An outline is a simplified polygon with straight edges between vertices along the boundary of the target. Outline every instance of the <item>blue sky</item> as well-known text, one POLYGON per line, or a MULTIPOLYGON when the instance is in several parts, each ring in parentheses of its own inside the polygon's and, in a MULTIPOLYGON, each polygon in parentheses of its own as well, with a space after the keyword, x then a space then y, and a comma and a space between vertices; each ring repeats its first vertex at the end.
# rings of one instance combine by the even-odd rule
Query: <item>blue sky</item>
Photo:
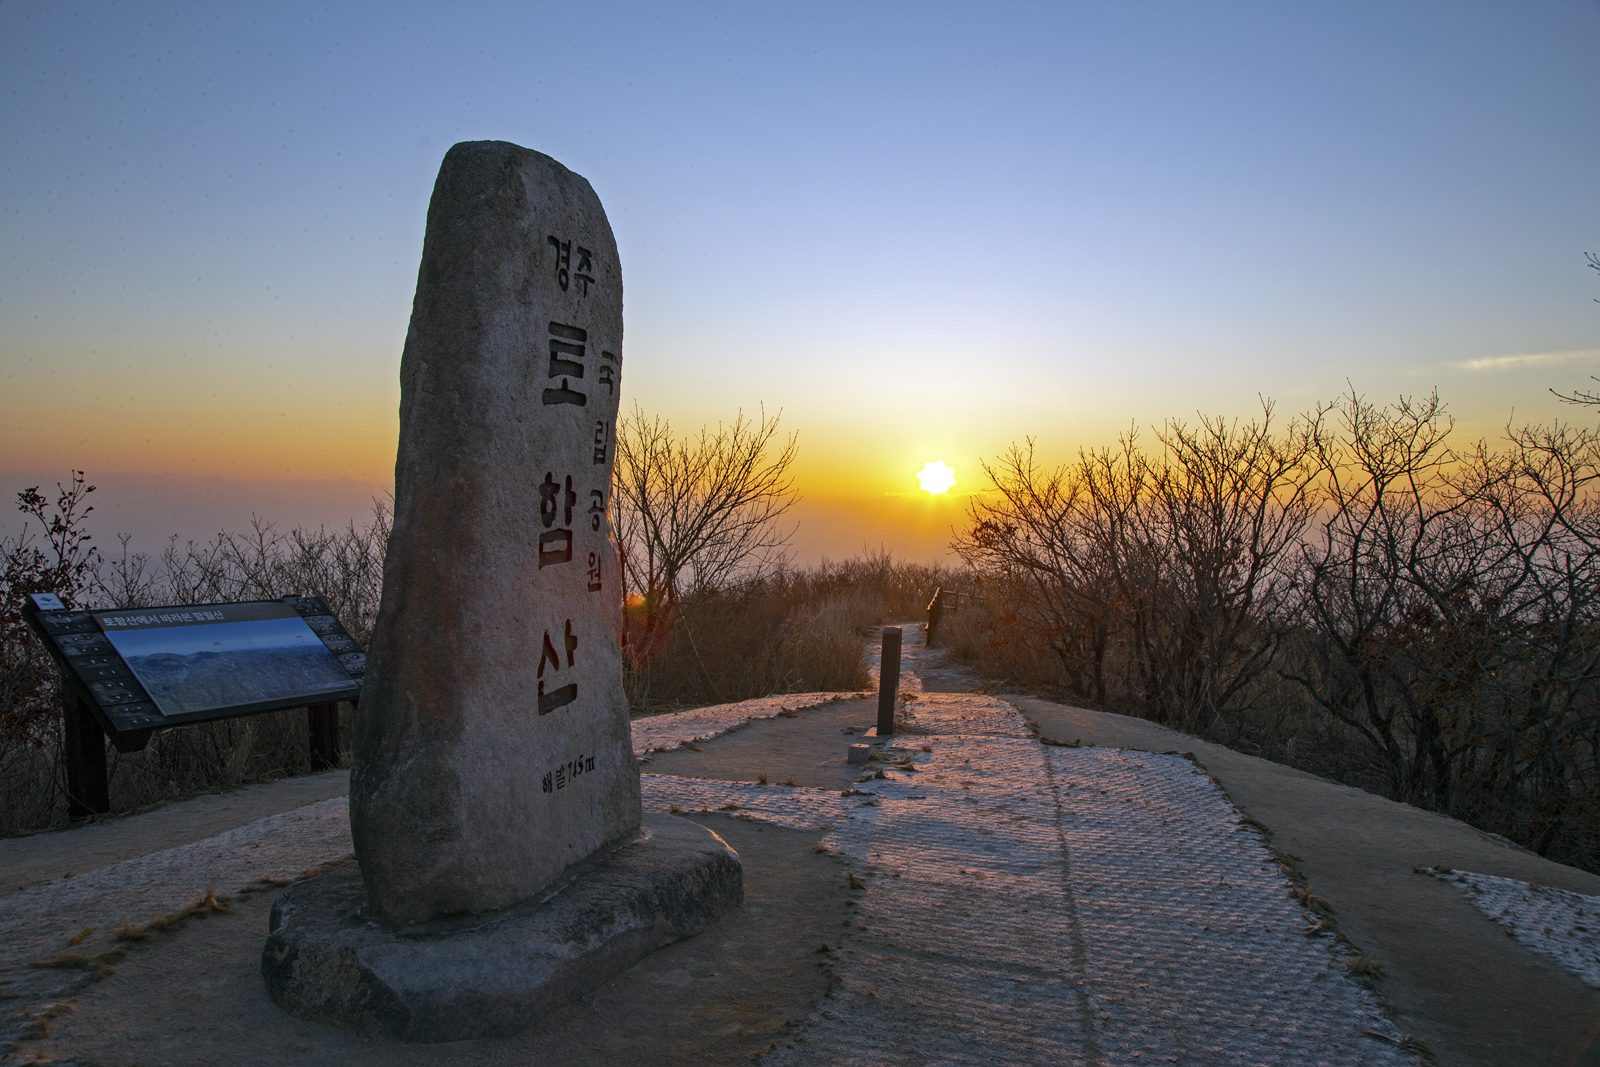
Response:
MULTIPOLYGON (((1600 280, 1582 256, 1600 249, 1599 3, 1544 3, 1221 4, 383 5, 258 7, 0 4, 0 422, 11 480, 82 466, 112 494, 117 472, 166 479, 168 499, 196 497, 207 478, 247 503, 254 483, 350 484, 351 515, 392 472, 398 369, 431 184, 444 151, 458 139, 501 138, 546 151, 593 182, 617 233, 626 287, 625 397, 687 429, 766 406, 799 432, 807 552, 840 555, 923 523, 904 550, 935 553, 951 515, 895 512, 924 460, 945 459, 976 490, 976 462, 1029 433, 1061 459, 1130 425, 1204 413, 1249 415, 1263 394, 1293 412, 1353 386, 1376 398, 1439 389, 1469 435, 1557 412, 1547 388, 1582 386, 1600 366, 1600 280)), ((179 508, 168 525, 209 522, 179 508)))

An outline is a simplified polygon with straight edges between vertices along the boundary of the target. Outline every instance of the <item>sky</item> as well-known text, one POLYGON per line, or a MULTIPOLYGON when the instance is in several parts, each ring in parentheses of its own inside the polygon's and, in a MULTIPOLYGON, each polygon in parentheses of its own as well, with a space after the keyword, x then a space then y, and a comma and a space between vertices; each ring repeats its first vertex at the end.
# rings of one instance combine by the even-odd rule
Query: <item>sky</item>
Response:
POLYGON ((283 525, 358 522, 393 482, 400 363, 433 177, 456 141, 499 138, 546 152, 593 183, 616 233, 626 289, 624 400, 686 432, 764 411, 799 436, 795 548, 802 563, 883 546, 919 559, 941 559, 987 461, 1028 436, 1053 461, 1171 418, 1301 411, 1351 388, 1378 401, 1439 390, 1464 437, 1495 436, 1508 422, 1589 416, 1551 398, 1600 374, 1600 281, 1583 256, 1600 250, 1599 0, 1534 2, 890 4, 53 4, 0 0, 0 492, 54 482, 81 468, 98 488, 90 530, 108 548, 125 531, 136 549, 246 526, 253 514, 283 525), (935 498, 914 477, 931 460, 956 469, 956 487, 935 498))

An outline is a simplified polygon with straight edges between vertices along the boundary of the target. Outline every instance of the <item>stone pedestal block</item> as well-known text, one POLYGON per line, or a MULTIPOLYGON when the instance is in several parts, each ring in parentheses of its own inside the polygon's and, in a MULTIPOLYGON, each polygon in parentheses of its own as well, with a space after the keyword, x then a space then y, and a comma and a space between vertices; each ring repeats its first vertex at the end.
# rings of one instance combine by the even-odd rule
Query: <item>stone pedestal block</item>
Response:
POLYGON ((737 854, 712 831, 672 816, 651 816, 631 839, 572 868, 536 898, 504 909, 402 926, 375 913, 354 863, 290 888, 274 907, 262 964, 267 990, 278 1005, 298 1017, 336 1025, 355 1034, 421 1043, 514 1035, 554 1009, 598 987, 652 951, 694 934, 743 899, 742 871, 737 854))

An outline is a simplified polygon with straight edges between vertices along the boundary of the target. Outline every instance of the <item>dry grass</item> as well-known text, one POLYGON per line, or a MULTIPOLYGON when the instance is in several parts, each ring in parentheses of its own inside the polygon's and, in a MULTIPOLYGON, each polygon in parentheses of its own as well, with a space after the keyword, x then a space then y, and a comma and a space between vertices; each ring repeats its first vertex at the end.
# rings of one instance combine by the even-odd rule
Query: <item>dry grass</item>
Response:
MULTIPOLYGON (((218 895, 214 887, 210 887, 188 907, 175 912, 156 916, 152 921, 140 927, 127 923, 110 935, 114 945, 93 954, 77 952, 62 952, 51 958, 31 961, 27 966, 37 969, 81 970, 91 972, 100 979, 115 974, 115 965, 125 958, 128 950, 125 944, 146 941, 165 933, 176 932, 194 918, 205 918, 214 913, 228 914, 233 912, 228 894, 218 895)), ((67 941, 68 946, 75 947, 83 943, 95 931, 92 926, 67 941)))
POLYGON ((1361 977, 1371 979, 1384 977, 1384 965, 1370 956, 1358 955, 1347 961, 1346 966, 1349 971, 1361 977))
POLYGON ((950 572, 940 568, 908 563, 887 553, 866 553, 849 560, 806 569, 795 568, 717 589, 701 589, 685 597, 664 651, 653 661, 629 664, 624 681, 635 715, 784 693, 859 690, 870 685, 861 641, 870 626, 921 618, 933 588, 950 580, 950 572))

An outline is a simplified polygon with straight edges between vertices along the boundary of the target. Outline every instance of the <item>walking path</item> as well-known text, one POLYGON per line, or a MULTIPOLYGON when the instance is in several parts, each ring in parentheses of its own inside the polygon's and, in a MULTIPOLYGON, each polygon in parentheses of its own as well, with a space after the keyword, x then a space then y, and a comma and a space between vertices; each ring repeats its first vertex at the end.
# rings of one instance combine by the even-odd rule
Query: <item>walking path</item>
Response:
POLYGON ((762 1063, 1411 1064, 1428 1045, 1444 1064, 1590 1063, 1600 1000, 1575 974, 1590 963, 1580 933, 1600 879, 1546 862, 1446 820, 1133 720, 1028 700, 949 691, 977 682, 921 646, 920 628, 908 627, 902 661, 903 727, 867 770, 844 763, 844 748, 875 720, 875 701, 852 694, 803 694, 636 721, 646 807, 683 814, 723 832, 745 858, 749 899, 742 915, 647 960, 603 993, 522 1038, 421 1048, 378 1046, 284 1016, 266 1001, 257 974, 265 909, 278 890, 258 880, 296 878, 349 855, 348 823, 338 775, 281 784, 231 802, 235 817, 254 813, 280 785, 293 808, 222 830, 215 797, 108 824, 0 844, 0 988, 15 1056, 87 1057, 101 1063, 280 1062, 286 1049, 304 1063, 730 1062, 764 1050, 762 1063), (110 931, 178 911, 211 886, 234 892, 254 881, 264 892, 236 900, 237 914, 164 935, 95 971, 95 955, 126 947, 110 931), (1392 1011, 1348 967, 1359 958, 1296 900, 1283 861, 1297 862, 1345 935, 1385 967, 1375 981, 1392 1011), (1507 936, 1470 902, 1476 899, 1560 957, 1569 969, 1507 936), (1466 882, 1410 872, 1409 863, 1480 872, 1466 882), (86 962, 54 970, 26 966, 66 953, 86 962), (1504 885, 1498 877, 1559 887, 1567 896, 1504 885), (1542 999, 1529 1008, 1511 984, 1542 999))
POLYGON ((925 694, 907 708, 907 725, 885 751, 884 777, 861 781, 853 794, 648 775, 646 795, 652 805, 711 811, 730 806, 743 817, 831 829, 821 843, 849 857, 858 882, 854 945, 843 956, 843 988, 765 1063, 1185 1063, 1380 1064, 1415 1062, 1371 995, 1343 966, 1347 955, 1328 937, 1315 937, 1275 859, 1211 780, 1180 756, 1040 746, 1015 708, 985 695, 925 694))

